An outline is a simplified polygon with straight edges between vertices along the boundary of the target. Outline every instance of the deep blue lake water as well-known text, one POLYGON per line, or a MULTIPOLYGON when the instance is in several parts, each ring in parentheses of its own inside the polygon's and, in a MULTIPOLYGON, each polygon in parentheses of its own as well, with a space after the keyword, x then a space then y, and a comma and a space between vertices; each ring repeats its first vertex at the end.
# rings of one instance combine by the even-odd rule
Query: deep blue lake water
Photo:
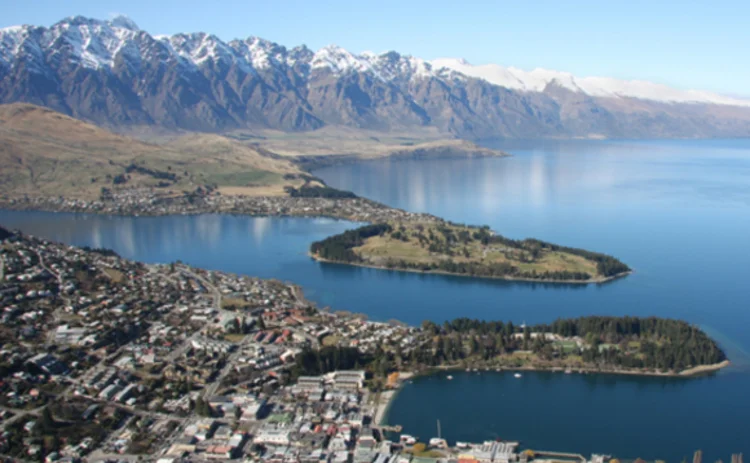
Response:
POLYGON ((119 218, 64 214, 0 212, 0 224, 72 244, 111 247, 126 257, 149 262, 169 262, 179 259, 197 266, 292 281, 303 286, 308 297, 323 306, 363 313, 377 320, 396 319, 416 324, 426 319, 439 321, 462 316, 532 323, 585 314, 652 315, 681 318, 700 325, 723 344, 735 366, 714 376, 690 381, 643 378, 620 378, 528 373, 515 382, 500 373, 456 378, 453 382, 422 378, 406 386, 393 405, 389 420, 404 425, 405 431, 425 438, 435 435, 435 419, 441 419, 443 435, 450 440, 517 439, 530 447, 678 461, 700 447, 707 459, 728 458, 731 452, 750 454, 750 360, 750 266, 750 140, 711 141, 627 142, 511 142, 497 145, 515 156, 501 159, 378 161, 333 167, 314 172, 332 185, 410 211, 425 211, 459 222, 490 225, 494 230, 514 238, 532 237, 613 254, 637 270, 632 276, 605 285, 563 286, 410 274, 317 263, 305 256, 309 243, 356 225, 327 219, 254 218, 210 215, 149 218, 119 218))

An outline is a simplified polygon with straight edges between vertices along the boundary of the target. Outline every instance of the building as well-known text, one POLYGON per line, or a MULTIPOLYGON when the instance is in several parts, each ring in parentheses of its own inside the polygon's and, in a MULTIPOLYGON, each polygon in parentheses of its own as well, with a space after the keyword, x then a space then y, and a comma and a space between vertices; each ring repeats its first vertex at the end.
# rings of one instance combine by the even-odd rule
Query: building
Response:
POLYGON ((70 328, 68 324, 59 326, 55 332, 55 343, 61 344, 78 345, 86 334, 86 328, 70 328))
POLYGON ((282 446, 289 445, 290 441, 290 436, 288 431, 284 430, 260 430, 257 434, 253 440, 253 443, 258 444, 273 445, 277 445, 282 446))

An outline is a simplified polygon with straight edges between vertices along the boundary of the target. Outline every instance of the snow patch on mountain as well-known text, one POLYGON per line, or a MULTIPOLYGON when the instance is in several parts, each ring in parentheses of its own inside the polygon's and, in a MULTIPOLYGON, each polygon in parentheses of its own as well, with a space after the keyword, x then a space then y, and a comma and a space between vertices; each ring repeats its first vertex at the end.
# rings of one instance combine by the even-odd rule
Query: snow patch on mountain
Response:
POLYGON ((355 55, 341 47, 334 45, 329 45, 317 51, 313 56, 310 66, 314 69, 329 68, 333 74, 339 75, 354 71, 361 72, 373 71, 372 66, 365 57, 355 55))
POLYGON ((699 103, 729 105, 750 107, 750 100, 729 97, 709 92, 690 90, 681 90, 650 82, 637 80, 627 81, 612 78, 594 77, 578 78, 569 73, 549 70, 539 68, 529 71, 492 64, 482 65, 473 65, 461 59, 445 58, 430 61, 436 70, 445 70, 457 72, 463 75, 484 80, 492 84, 515 90, 527 92, 542 92, 550 85, 556 85, 571 91, 583 93, 589 96, 615 98, 632 98, 671 103, 699 103))
POLYGON ((30 72, 41 74, 50 74, 45 62, 44 51, 37 38, 41 35, 41 28, 27 25, 22 26, 14 26, 0 29, 0 66, 10 69, 16 63, 23 63, 30 72))
POLYGON ((107 22, 113 27, 128 29, 134 31, 140 31, 140 29, 136 23, 132 19, 125 15, 117 15, 107 22))

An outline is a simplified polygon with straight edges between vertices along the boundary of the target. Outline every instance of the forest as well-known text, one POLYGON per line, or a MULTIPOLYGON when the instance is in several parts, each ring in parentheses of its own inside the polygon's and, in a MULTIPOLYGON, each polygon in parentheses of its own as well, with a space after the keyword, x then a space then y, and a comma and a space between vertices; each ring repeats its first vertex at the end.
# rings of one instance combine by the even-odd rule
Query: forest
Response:
POLYGON ((509 322, 491 322, 461 318, 439 325, 429 322, 423 323, 423 329, 434 339, 431 345, 416 354, 421 362, 434 365, 470 358, 474 356, 487 360, 499 355, 510 354, 516 351, 530 351, 542 360, 562 359, 575 356, 588 365, 614 366, 632 369, 650 369, 662 371, 678 371, 695 366, 715 364, 726 360, 726 355, 716 343, 697 327, 680 320, 657 318, 591 316, 572 319, 560 319, 552 323, 521 327, 509 322), (575 338, 579 343, 569 342, 575 338))
POLYGON ((366 239, 375 236, 391 231, 392 227, 387 224, 377 224, 373 225, 368 225, 352 230, 348 230, 341 234, 333 236, 311 244, 311 252, 324 259, 338 261, 346 263, 353 263, 362 262, 362 260, 352 249, 363 245, 366 239))
POLYGON ((370 360, 354 347, 327 346, 317 350, 307 349, 296 356, 292 376, 297 377, 301 375, 319 375, 331 372, 337 370, 346 370, 359 368, 367 364, 370 360))

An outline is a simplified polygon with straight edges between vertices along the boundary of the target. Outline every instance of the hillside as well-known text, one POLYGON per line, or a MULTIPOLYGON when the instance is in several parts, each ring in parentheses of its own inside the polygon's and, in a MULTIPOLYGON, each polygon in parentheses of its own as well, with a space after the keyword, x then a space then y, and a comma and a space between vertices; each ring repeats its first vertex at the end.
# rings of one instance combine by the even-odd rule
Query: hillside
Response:
POLYGON ((217 135, 195 134, 182 136, 164 145, 151 144, 117 134, 44 108, 25 104, 0 105, 0 194, 12 196, 30 195, 37 196, 62 196, 89 199, 98 197, 104 187, 113 190, 125 188, 153 188, 167 195, 185 191, 192 191, 201 186, 216 185, 224 194, 284 195, 284 186, 299 186, 305 182, 299 177, 305 174, 291 162, 263 155, 256 150, 217 135))
POLYGON ((580 77, 564 72, 541 69, 526 71, 491 64, 475 66, 460 59, 426 60, 396 52, 356 54, 334 45, 314 51, 303 45, 290 48, 255 36, 225 42, 207 32, 181 33, 170 36, 153 36, 128 20, 100 20, 78 16, 63 19, 49 28, 27 25, 0 29, 0 103, 29 102, 116 130, 155 127, 169 131, 229 132, 239 130, 309 131, 329 127, 344 127, 382 132, 431 132, 466 139, 516 138, 661 138, 750 137, 750 100, 691 90, 681 90, 643 81, 625 81, 601 77, 580 77))

